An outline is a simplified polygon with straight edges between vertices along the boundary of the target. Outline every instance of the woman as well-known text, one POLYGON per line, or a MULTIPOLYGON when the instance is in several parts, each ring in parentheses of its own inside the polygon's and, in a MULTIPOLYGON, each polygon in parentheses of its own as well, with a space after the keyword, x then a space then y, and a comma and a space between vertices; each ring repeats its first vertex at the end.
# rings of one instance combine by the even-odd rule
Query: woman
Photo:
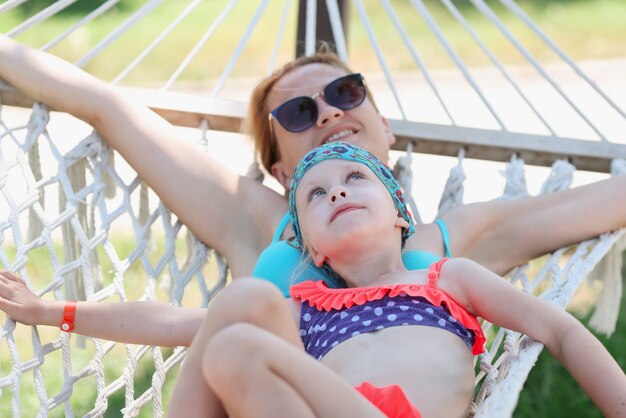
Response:
MULTIPOLYGON (((299 253, 286 249, 283 240, 292 238, 285 197, 254 181, 235 174, 215 159, 176 139, 177 134, 170 124, 120 90, 89 75, 65 61, 19 44, 6 37, 0 36, 0 77, 36 100, 80 118, 94 127, 109 145, 116 149, 196 236, 225 256, 235 277, 254 275, 274 281, 286 295, 290 272, 299 259, 299 253), (260 254, 273 242, 269 255, 257 263, 260 254)), ((405 247, 410 256, 405 262, 409 268, 424 268, 431 261, 450 254, 471 259, 499 274, 542 254, 626 225, 626 177, 620 177, 567 191, 515 201, 499 201, 466 205, 447 212, 438 224, 416 225, 416 232, 405 247), (593 216, 601 210, 604 216, 593 216)), ((343 85, 337 85, 336 80, 351 74, 350 70, 333 54, 319 54, 292 61, 259 84, 252 96, 247 126, 254 136, 263 164, 285 188, 298 161, 307 151, 327 141, 344 140, 364 147, 386 162, 389 148, 395 139, 384 117, 378 112, 369 93, 353 103, 350 98, 328 98, 328 94, 341 95, 343 85), (303 102, 306 112, 292 120, 293 98, 315 97, 303 102)), ((312 267, 307 271, 329 281, 333 280, 312 267)))

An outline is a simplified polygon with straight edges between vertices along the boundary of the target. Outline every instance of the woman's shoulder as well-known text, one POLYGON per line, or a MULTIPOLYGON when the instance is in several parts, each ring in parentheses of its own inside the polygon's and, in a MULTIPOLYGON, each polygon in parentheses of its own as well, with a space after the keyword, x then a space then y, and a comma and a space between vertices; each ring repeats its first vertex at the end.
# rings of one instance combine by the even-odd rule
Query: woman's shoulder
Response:
POLYGON ((443 241, 441 233, 438 227, 435 223, 428 223, 426 224, 419 224, 415 225, 415 232, 408 240, 405 249, 407 251, 420 251, 435 254, 440 254, 443 247, 443 241))

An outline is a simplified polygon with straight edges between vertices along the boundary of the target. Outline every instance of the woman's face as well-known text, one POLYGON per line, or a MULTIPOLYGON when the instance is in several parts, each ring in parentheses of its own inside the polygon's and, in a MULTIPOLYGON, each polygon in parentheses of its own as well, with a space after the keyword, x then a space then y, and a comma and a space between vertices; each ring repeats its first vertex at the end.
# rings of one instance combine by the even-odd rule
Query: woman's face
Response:
MULTIPOLYGON (((272 173, 285 188, 289 188, 289 181, 298 162, 308 151, 324 143, 339 140, 353 143, 371 152, 383 161, 387 161, 389 147, 395 140, 386 121, 378 112, 367 97, 361 105, 349 110, 342 110, 325 102, 322 96, 318 95, 315 99, 318 109, 318 117, 313 126, 301 132, 294 133, 286 130, 274 118, 270 121, 275 140, 280 151, 281 159, 272 166, 272 173)), ((272 110, 286 101, 299 96, 313 96, 322 91, 327 84, 338 78, 346 75, 345 71, 326 64, 314 63, 294 69, 277 82, 268 97, 268 108, 272 110)))

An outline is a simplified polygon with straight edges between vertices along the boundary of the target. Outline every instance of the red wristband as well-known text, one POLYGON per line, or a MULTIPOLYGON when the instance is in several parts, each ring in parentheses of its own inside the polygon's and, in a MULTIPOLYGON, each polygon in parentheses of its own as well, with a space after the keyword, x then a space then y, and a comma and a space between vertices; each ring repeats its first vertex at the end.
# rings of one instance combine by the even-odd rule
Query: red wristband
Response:
POLYGON ((69 333, 73 331, 76 308, 76 301, 66 301, 64 308, 63 316, 63 320, 60 326, 61 331, 67 332, 69 333))

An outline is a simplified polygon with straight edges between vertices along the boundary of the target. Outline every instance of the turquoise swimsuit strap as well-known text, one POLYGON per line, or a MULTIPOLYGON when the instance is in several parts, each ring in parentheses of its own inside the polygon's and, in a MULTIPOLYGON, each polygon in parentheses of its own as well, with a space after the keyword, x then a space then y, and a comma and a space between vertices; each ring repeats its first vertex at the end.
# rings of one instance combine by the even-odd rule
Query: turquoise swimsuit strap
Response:
POLYGON ((445 257, 451 257, 451 254, 449 244, 449 237, 448 230, 446 224, 443 220, 439 219, 437 219, 433 222, 439 227, 442 237, 445 251, 445 257))
POLYGON ((279 224, 275 233, 272 240, 272 243, 278 242, 280 239, 286 226, 292 220, 288 211, 284 216, 279 224))

